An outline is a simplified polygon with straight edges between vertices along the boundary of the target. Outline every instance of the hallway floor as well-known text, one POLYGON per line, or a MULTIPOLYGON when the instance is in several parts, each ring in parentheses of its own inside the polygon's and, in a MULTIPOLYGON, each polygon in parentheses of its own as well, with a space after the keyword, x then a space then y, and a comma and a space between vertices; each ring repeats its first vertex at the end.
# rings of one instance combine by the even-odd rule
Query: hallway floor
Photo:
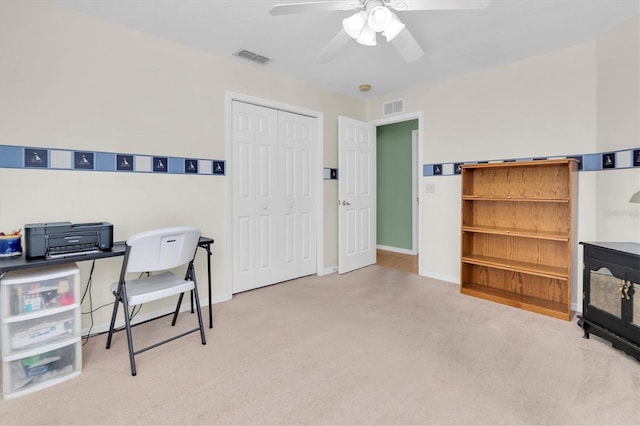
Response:
POLYGON ((418 255, 412 255, 404 254, 378 249, 377 252, 377 265, 402 271, 417 274, 418 272, 418 255))

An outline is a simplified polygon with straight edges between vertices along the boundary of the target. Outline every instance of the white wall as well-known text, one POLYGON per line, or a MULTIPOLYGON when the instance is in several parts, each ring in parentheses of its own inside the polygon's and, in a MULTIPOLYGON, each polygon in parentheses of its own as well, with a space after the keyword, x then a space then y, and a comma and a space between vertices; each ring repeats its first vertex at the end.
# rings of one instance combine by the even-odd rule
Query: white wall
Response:
MULTIPOLYGON (((640 28, 639 19, 635 19, 607 34, 597 41, 597 147, 600 152, 640 147, 640 28)), ((597 172, 597 232, 596 239, 600 241, 633 241, 640 242, 640 204, 629 204, 632 194, 640 190, 640 169, 636 168, 614 173, 607 171, 597 172)), ((618 162, 623 161, 632 162, 631 158, 617 158, 618 162)))
MULTIPOLYGON (((595 42, 590 42, 544 55, 508 64, 432 85, 419 88, 389 99, 404 98, 406 111, 424 110, 424 157, 422 162, 428 164, 572 154, 594 151, 596 141, 595 42)), ((424 194, 423 238, 424 246, 420 256, 425 274, 436 277, 448 277, 450 281, 459 282, 460 218, 460 176, 423 177, 423 183, 435 183, 435 194, 424 194)), ((369 113, 378 113, 383 109, 375 102, 369 102, 369 113)), ((370 114, 369 119, 379 118, 370 114)))
MULTIPOLYGON (((638 88, 638 22, 637 18, 597 40, 418 88, 368 102, 368 120, 377 120, 381 117, 382 103, 399 98, 405 99, 405 112, 423 111, 425 119, 422 139, 425 164, 570 155, 635 148, 639 147, 638 126, 640 116, 638 88)), ((578 239, 574 247, 576 265, 581 265, 582 251, 577 242, 600 240, 640 242, 638 208, 627 203, 632 193, 640 188, 640 169, 579 173, 578 239)), ((421 270, 426 275, 459 283, 460 227, 460 176, 436 176, 422 178, 423 184, 434 183, 434 194, 423 193, 423 246, 420 253, 421 270)), ((581 308, 582 278, 579 272, 574 278, 573 297, 574 308, 581 308)))
MULTIPOLYGON (((56 6, 49 2, 6 0, 0 3, 0 145, 10 145, 226 160, 225 129, 225 94, 230 91, 323 112, 324 118, 324 167, 337 167, 337 118, 339 114, 364 119, 365 110, 363 102, 273 74, 265 67, 230 58, 222 58, 56 6)), ((226 213, 227 177, 20 169, 0 169, 0 230, 10 230, 31 222, 72 221, 107 221, 113 223, 115 240, 124 240, 133 233, 160 226, 189 224, 200 227, 204 235, 213 237, 214 300, 222 300, 227 293, 226 213)), ((94 307, 112 301, 106 287, 117 277, 120 261, 103 259, 97 263, 94 279, 94 307)), ((325 202, 325 224, 324 251, 325 265, 337 264, 337 210, 334 202, 325 202)), ((204 255, 199 255, 197 268, 204 301, 206 297, 206 264, 204 255)), ((325 201, 336 198, 337 181, 324 181, 325 201)), ((108 322, 108 308, 96 313, 97 324, 108 322)), ((88 278, 88 261, 81 265, 83 281, 88 278)))

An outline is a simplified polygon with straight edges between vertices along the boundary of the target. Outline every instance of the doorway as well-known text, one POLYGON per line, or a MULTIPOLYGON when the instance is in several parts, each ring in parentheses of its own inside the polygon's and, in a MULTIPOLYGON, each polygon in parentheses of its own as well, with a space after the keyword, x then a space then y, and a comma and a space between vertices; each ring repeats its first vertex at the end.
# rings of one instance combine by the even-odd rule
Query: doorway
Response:
POLYGON ((411 273, 420 273, 420 263, 419 258, 422 223, 420 184, 422 173, 422 147, 419 141, 422 127, 422 113, 415 113, 371 122, 376 125, 377 147, 377 264, 411 273))

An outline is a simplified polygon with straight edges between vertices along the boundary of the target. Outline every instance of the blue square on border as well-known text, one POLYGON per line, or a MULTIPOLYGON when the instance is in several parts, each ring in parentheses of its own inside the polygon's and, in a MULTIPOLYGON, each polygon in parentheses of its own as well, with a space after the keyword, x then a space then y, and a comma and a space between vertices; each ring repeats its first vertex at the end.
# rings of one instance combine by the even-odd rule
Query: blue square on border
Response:
POLYGON ((100 152, 96 152, 94 156, 94 170, 101 171, 109 171, 113 172, 116 168, 116 155, 111 153, 100 152))
POLYGON ((582 169, 586 171, 590 171, 601 170, 601 156, 598 154, 586 154, 582 156, 583 158, 583 165, 582 169))
POLYGON ((633 150, 633 166, 636 167, 640 166, 640 149, 636 149, 638 150, 633 150))
POLYGON ((23 149, 22 147, 12 146, 6 146, 0 145, 0 167, 20 168, 23 167, 23 159, 24 161, 23 149))
POLYGON ((442 173, 443 169, 442 164, 434 164, 433 167, 433 175, 442 175, 442 173))

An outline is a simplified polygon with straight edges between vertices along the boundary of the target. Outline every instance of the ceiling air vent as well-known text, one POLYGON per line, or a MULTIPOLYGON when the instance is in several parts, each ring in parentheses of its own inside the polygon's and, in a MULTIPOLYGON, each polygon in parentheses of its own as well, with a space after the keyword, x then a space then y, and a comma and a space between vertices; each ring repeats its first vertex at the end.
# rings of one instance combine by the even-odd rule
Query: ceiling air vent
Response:
POLYGON ((266 57, 247 50, 239 50, 235 55, 263 65, 269 62, 271 59, 266 57))
POLYGON ((385 116, 388 115, 403 112, 404 108, 404 103, 402 99, 400 99, 383 104, 383 113, 385 116))

